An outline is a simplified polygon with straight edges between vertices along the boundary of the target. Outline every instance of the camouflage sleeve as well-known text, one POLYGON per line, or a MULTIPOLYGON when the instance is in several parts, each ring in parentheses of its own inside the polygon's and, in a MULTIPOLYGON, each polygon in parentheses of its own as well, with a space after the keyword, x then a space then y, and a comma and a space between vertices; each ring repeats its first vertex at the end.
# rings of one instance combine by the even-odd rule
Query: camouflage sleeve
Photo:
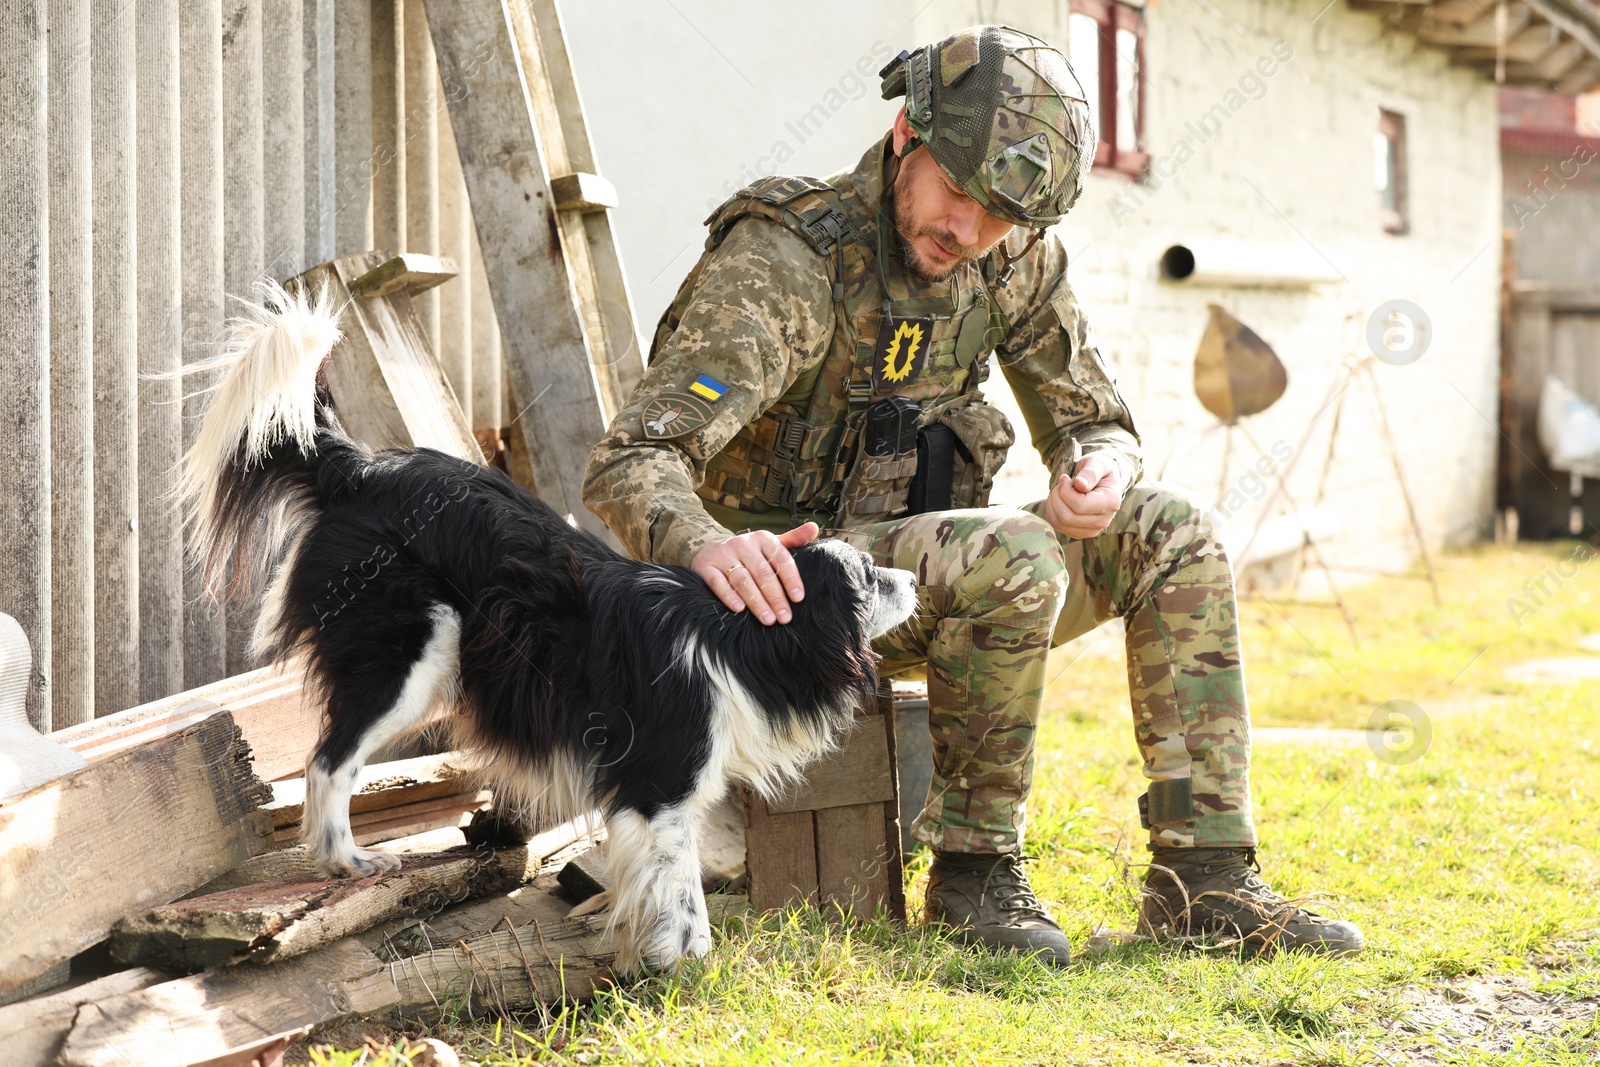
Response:
POLYGON ((707 514, 695 491, 704 478, 705 464, 741 429, 768 409, 805 369, 824 356, 833 330, 834 313, 825 262, 802 238, 774 222, 750 217, 738 223, 705 262, 679 326, 658 353, 592 453, 585 474, 584 499, 634 557, 686 567, 704 544, 733 535, 707 514))
POLYGON ((1137 481, 1142 471, 1141 445, 1133 419, 1097 346, 1085 316, 1066 279, 1066 253, 1055 234, 1049 232, 1017 266, 1015 276, 997 295, 1011 328, 996 355, 1018 401, 1035 446, 1053 475, 1067 473, 1074 439, 1086 455, 1104 450, 1122 467, 1125 488, 1137 481))

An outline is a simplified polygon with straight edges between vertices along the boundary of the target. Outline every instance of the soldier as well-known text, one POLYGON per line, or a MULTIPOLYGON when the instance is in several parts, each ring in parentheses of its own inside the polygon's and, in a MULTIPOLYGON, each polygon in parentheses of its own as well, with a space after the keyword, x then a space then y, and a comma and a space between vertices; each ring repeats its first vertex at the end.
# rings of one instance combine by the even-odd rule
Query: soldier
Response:
POLYGON ((926 668, 936 773, 913 833, 934 849, 925 915, 969 941, 1067 964, 1070 943, 1032 892, 1021 865, 1025 808, 1047 651, 1118 615, 1125 620, 1134 731, 1150 784, 1138 807, 1153 853, 1141 904, 1140 929, 1161 938, 1238 937, 1248 944, 1350 955, 1364 946, 1356 926, 1305 911, 1259 879, 1248 780, 1249 728, 1231 568, 1204 504, 1180 487, 1142 480, 1138 433, 1067 281, 1065 250, 1049 228, 1078 200, 1096 143, 1084 92, 1060 51, 1011 27, 978 26, 898 57, 882 71, 884 99, 907 98, 890 131, 854 168, 827 179, 769 178, 742 190, 710 216, 707 249, 658 325, 646 374, 590 457, 583 498, 636 557, 693 568, 729 608, 781 626, 804 594, 788 552, 826 531, 919 576, 919 614, 878 643, 884 673, 926 668), (1033 443, 1054 475, 1046 498, 1022 509, 984 506, 1014 433, 980 388, 997 361, 1020 403, 1033 443))

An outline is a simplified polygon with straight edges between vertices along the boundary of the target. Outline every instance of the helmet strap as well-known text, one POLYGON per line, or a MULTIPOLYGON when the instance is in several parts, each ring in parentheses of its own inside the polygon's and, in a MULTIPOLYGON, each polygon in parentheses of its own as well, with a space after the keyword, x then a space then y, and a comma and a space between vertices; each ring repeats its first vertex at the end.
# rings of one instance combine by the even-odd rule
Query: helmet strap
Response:
POLYGON ((1014 273, 1014 265, 1027 255, 1044 234, 1044 228, 1033 228, 1029 239, 1020 252, 1014 256, 1009 253, 1005 238, 995 248, 1003 261, 995 277, 996 286, 1002 288, 1006 286, 1014 273))

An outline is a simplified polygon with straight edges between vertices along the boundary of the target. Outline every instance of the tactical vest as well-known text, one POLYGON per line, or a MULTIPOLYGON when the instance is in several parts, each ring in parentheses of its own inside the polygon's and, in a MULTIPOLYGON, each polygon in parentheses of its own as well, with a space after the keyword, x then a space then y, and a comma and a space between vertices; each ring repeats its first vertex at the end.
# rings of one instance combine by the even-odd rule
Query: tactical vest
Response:
MULTIPOLYGON (((899 272, 899 258, 888 251, 890 224, 873 225, 877 205, 853 190, 805 177, 773 177, 742 189, 708 217, 707 254, 717 249, 737 221, 751 216, 777 222, 803 238, 827 263, 836 313, 834 333, 824 358, 801 375, 773 405, 709 460, 699 494, 713 518, 732 529, 785 529, 810 518, 826 528, 856 527, 905 515, 918 462, 917 450, 868 456, 861 447, 866 409, 883 398, 904 397, 916 403, 918 427, 941 423, 953 430, 956 442, 949 507, 980 507, 987 504, 995 475, 1015 437, 1006 415, 985 402, 979 388, 988 374, 987 355, 1010 328, 991 294, 992 264, 964 266, 948 283, 949 295, 917 295, 929 286, 899 272)), ((704 256, 687 277, 657 327, 651 350, 652 360, 674 332, 692 301, 693 289, 706 261, 704 256)))

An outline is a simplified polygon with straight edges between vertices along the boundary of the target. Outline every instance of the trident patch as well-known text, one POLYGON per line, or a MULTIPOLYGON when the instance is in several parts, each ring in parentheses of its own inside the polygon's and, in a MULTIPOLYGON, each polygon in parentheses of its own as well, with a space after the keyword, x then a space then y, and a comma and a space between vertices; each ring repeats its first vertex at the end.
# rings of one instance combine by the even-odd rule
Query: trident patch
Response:
POLYGON ((901 318, 890 315, 883 320, 875 347, 872 379, 875 390, 892 390, 914 381, 926 361, 927 347, 931 337, 933 320, 929 318, 901 318))
POLYGON ((646 438, 660 440, 674 439, 692 432, 708 424, 715 416, 712 403, 686 390, 666 390, 648 401, 642 412, 642 428, 646 438))

